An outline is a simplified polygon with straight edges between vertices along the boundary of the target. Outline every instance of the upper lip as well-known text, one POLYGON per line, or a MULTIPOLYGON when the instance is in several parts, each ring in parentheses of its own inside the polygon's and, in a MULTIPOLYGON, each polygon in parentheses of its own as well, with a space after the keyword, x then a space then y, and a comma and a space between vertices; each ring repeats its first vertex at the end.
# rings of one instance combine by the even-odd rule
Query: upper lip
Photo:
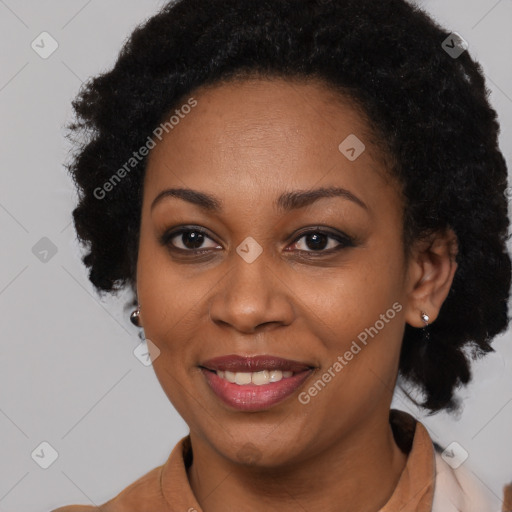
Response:
POLYGON ((266 370, 270 370, 291 371, 297 373, 314 368, 310 365, 297 361, 282 358, 270 355, 244 356, 232 354, 210 359, 200 364, 200 366, 210 370, 217 371, 246 372, 256 372, 266 370))

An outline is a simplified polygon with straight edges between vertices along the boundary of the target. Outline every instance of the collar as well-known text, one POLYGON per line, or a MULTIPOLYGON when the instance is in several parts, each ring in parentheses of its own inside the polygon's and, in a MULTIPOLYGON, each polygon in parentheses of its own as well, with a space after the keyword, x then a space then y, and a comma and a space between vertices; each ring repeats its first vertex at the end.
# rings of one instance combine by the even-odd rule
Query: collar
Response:
POLYGON ((436 465, 435 452, 432 441, 424 425, 408 413, 395 409, 390 410, 390 421, 395 439, 397 444, 403 452, 408 454, 406 465, 403 470, 393 493, 389 500, 379 512, 395 512, 399 511, 416 512, 431 512, 432 508, 435 487, 436 473, 436 465))

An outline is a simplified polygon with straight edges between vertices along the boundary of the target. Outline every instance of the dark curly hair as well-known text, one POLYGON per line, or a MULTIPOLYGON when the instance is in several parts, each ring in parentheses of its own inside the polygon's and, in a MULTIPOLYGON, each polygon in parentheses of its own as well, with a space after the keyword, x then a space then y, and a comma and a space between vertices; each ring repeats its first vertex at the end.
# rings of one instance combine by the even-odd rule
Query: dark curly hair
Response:
POLYGON ((408 249, 413 241, 435 231, 452 228, 458 237, 457 271, 449 294, 435 322, 429 326, 430 342, 425 341, 422 330, 406 325, 399 363, 399 376, 420 388, 425 400, 419 405, 433 413, 442 409, 453 411, 458 403, 453 391, 471 380, 470 356, 474 359, 494 350, 490 340, 507 328, 511 264, 506 248, 508 234, 507 167, 497 141, 499 130, 496 111, 490 106, 482 68, 466 51, 454 58, 441 45, 450 34, 419 8, 401 0, 179 0, 168 3, 157 14, 136 28, 125 44, 113 69, 87 81, 73 103, 76 118, 69 126, 68 136, 77 146, 67 167, 79 191, 79 202, 72 214, 79 241, 89 246, 83 261, 89 269, 89 278, 100 295, 130 285, 134 301, 142 191, 146 158, 141 158, 136 167, 112 185, 112 176, 143 146, 159 124, 196 88, 252 76, 317 79, 365 113, 374 133, 392 163, 389 170, 402 186, 404 201, 403 246, 408 249))

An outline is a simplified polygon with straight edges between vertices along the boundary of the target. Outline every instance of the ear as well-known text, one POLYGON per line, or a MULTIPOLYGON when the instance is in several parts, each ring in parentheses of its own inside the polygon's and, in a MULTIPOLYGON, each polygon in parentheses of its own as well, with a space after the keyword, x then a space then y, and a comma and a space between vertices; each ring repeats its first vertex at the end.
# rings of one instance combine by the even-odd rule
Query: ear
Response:
POLYGON ((429 317, 430 324, 438 317, 439 311, 450 290, 457 266, 455 259, 458 251, 457 237, 452 229, 436 232, 425 239, 420 240, 415 243, 408 262, 407 291, 407 304, 405 314, 405 319, 408 324, 414 327, 424 327, 421 317, 421 311, 425 312, 429 317))

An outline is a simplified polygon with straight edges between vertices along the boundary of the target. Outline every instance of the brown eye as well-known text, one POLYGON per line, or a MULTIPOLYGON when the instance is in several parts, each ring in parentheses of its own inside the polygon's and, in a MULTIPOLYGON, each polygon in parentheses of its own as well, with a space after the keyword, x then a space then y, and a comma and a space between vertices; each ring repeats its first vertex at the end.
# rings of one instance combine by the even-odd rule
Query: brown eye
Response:
POLYGON ((183 232, 177 237, 180 242, 184 245, 186 249, 199 249, 202 244, 204 243, 205 235, 196 231, 186 231, 188 232, 183 232))
POLYGON ((161 244, 180 251, 188 252, 201 251, 207 249, 218 247, 218 244, 209 247, 202 245, 208 240, 214 241, 203 231, 196 228, 180 228, 182 229, 164 233, 160 240, 161 244))
POLYGON ((354 246, 353 242, 350 237, 343 235, 317 230, 312 230, 303 234, 294 242, 294 246, 300 245, 299 241, 303 239, 302 247, 296 247, 296 249, 303 252, 307 252, 330 253, 345 247, 354 246))

